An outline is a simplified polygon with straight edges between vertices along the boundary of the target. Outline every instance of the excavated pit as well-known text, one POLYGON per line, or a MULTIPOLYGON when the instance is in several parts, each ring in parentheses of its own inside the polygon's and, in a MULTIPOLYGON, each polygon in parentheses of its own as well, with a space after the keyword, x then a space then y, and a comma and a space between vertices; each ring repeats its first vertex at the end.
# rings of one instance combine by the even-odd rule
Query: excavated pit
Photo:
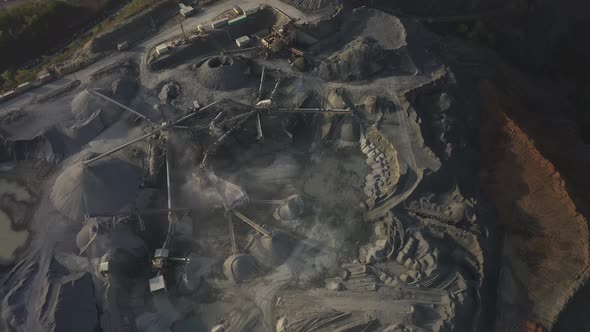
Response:
MULTIPOLYGON (((487 319, 485 311, 495 305, 487 289, 496 251, 487 236, 496 228, 479 187, 478 169, 468 151, 478 147, 459 114, 477 113, 478 109, 464 100, 466 92, 456 83, 464 78, 442 63, 438 40, 411 22, 370 8, 344 9, 333 16, 302 24, 266 6, 239 25, 210 30, 190 45, 183 45, 156 59, 148 47, 139 66, 128 60, 99 69, 81 88, 38 107, 63 106, 36 123, 41 113, 28 110, 8 116, 2 124, 11 124, 2 137, 11 147, 10 159, 46 159, 57 165, 38 179, 42 194, 31 218, 31 249, 17 259, 0 288, 6 327, 17 330, 45 324, 53 331, 91 327, 138 331, 193 329, 260 332, 271 331, 468 331, 487 319), (261 30, 278 31, 289 23, 307 35, 298 45, 306 54, 307 73, 292 68, 282 52, 264 58, 259 51, 230 56, 235 38, 261 30), (148 117, 149 121, 97 95, 96 91, 148 117), (115 149, 143 135, 144 139, 120 150, 115 149), (65 312, 84 314, 68 323, 65 312), (146 291, 164 280, 166 290, 146 291), (48 305, 39 309, 36 300, 45 295, 48 305), (270 100, 270 109, 254 106, 262 100, 270 100), (86 165, 87 160, 106 152, 111 154, 86 165), (35 124, 19 135, 27 120, 35 124), (76 293, 82 308, 72 308, 76 293), (178 124, 174 121, 193 113, 191 118, 178 124)), ((290 1, 301 8, 326 8, 340 1, 290 1)), ((0 249, 7 253, 22 245, 23 239, 15 236, 0 249)), ((539 316, 525 318, 543 323, 539 316)))

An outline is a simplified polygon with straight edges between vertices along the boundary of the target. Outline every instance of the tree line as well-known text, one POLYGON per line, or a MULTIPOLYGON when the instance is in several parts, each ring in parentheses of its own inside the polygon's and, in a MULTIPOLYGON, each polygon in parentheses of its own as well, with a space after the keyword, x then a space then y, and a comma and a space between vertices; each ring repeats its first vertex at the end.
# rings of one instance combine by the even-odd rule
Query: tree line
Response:
MULTIPOLYGON (((58 51, 72 41, 81 30, 100 17, 107 11, 115 7, 121 1, 111 0, 45 0, 25 3, 11 7, 0 12, 0 69, 3 73, 0 77, 5 81, 18 74, 15 69, 34 65, 34 61, 44 55, 58 51)), ((27 70, 21 69, 21 75, 27 70)))

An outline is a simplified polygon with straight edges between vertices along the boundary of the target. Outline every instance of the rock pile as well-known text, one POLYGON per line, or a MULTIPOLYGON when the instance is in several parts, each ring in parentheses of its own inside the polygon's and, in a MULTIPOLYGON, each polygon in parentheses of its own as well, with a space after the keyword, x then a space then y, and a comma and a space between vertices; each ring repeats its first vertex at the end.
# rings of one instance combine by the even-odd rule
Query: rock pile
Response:
POLYGON ((140 186, 140 172, 138 168, 117 158, 105 158, 84 167, 81 160, 69 165, 56 180, 50 194, 50 199, 58 211, 73 220, 82 220, 88 213, 114 212, 133 203, 140 186))
POLYGON ((384 68, 385 51, 382 48, 374 39, 366 38, 352 40, 341 52, 326 59, 318 67, 318 75, 323 79, 329 81, 336 81, 347 82, 367 79, 384 68))
POLYGON ((227 56, 216 56, 210 58, 199 65, 196 69, 196 74, 199 81, 206 88, 214 90, 233 90, 242 87, 247 84, 250 71, 250 69, 247 64, 233 57, 227 56))

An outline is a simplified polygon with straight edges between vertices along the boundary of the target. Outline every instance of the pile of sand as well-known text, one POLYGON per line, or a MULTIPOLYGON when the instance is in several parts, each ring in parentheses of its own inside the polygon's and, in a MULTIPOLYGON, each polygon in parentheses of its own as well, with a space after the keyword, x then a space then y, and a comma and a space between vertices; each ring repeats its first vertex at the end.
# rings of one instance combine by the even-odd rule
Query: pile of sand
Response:
POLYGON ((341 81, 346 82, 367 79, 380 71, 384 68, 385 52, 381 46, 374 39, 366 38, 360 38, 352 41, 340 52, 322 61, 318 67, 318 75, 323 79, 329 81, 341 81))
POLYGON ((215 56, 200 64, 196 69, 196 74, 199 81, 206 88, 214 90, 232 90, 242 87, 247 84, 250 71, 249 66, 244 62, 232 57, 226 56, 215 56))
POLYGON ((50 198, 56 209, 66 216, 74 220, 80 220, 88 213, 113 212, 132 205, 139 189, 140 183, 140 170, 134 166, 117 158, 105 158, 84 167, 81 161, 77 161, 66 168, 56 180, 50 194, 50 198))

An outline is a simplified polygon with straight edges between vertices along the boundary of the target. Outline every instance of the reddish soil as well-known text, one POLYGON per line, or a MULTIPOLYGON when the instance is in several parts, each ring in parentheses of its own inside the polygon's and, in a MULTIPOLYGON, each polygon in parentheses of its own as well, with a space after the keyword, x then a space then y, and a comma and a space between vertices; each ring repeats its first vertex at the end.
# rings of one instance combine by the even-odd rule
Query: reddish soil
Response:
POLYGON ((580 128, 575 116, 576 108, 571 100, 565 97, 565 91, 559 91, 568 88, 551 81, 535 81, 524 75, 517 70, 506 65, 501 65, 496 68, 496 73, 491 82, 504 99, 504 111, 535 141, 535 145, 542 155, 553 163, 564 179, 568 190, 572 195, 576 204, 586 218, 590 218, 590 198, 590 177, 587 172, 590 168, 590 145, 584 144, 581 133, 588 128, 580 128))
POLYGON ((545 158, 534 141, 511 115, 525 107, 514 94, 508 94, 490 81, 484 81, 480 88, 483 100, 485 121, 481 139, 488 169, 485 184, 488 195, 497 208, 503 239, 501 276, 499 282, 496 332, 531 330, 530 322, 548 330, 553 326, 560 312, 574 293, 587 278, 589 258, 588 226, 586 220, 579 212, 565 185, 565 181, 552 162, 545 158))

